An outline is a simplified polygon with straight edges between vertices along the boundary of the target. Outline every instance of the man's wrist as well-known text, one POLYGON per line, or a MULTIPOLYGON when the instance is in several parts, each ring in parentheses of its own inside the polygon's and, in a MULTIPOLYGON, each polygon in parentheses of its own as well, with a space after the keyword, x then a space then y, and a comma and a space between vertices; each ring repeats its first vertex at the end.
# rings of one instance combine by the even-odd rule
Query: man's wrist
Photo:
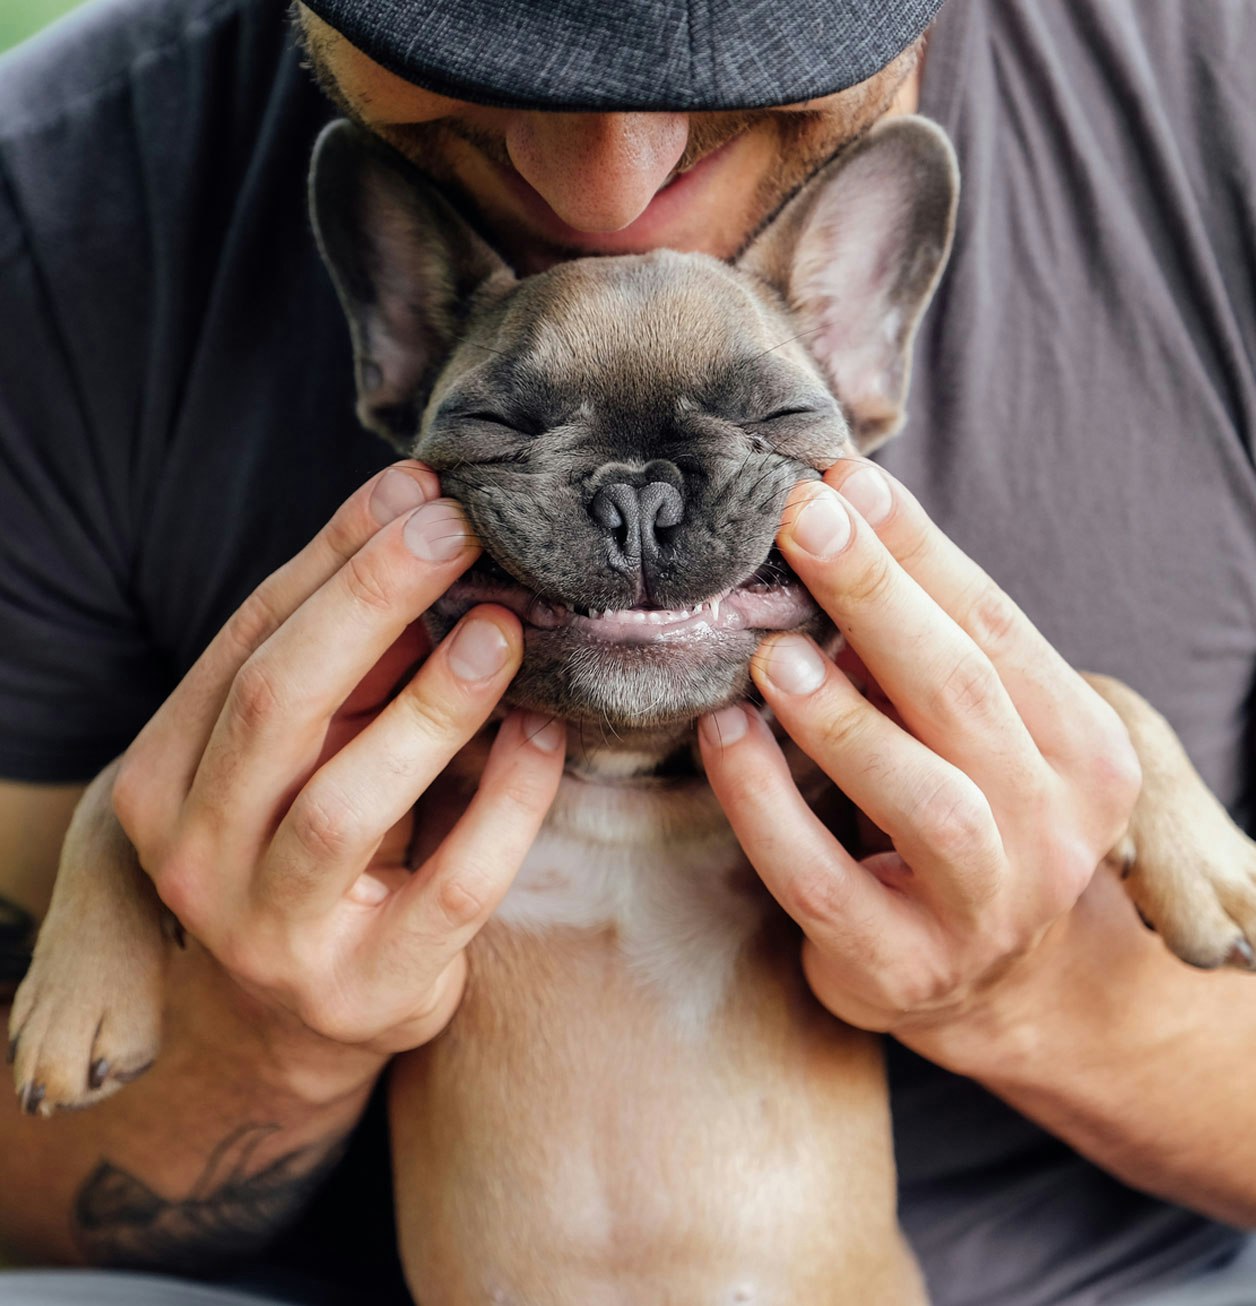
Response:
POLYGON ((252 1081, 259 1095, 286 1103, 296 1110, 334 1108, 366 1097, 389 1059, 382 1054, 362 1047, 333 1042, 308 1029, 294 1016, 245 991, 202 947, 190 942, 187 952, 177 955, 171 967, 172 1020, 186 1022, 196 1045, 192 1055, 222 1065, 223 1072, 252 1081))

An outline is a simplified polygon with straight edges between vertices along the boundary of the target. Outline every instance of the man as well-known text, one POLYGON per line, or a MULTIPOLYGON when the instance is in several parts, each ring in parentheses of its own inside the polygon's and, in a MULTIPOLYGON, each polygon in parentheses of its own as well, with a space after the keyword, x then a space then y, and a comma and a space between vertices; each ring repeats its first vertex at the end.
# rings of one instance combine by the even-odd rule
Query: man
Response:
MULTIPOLYGON (((876 772, 875 812, 912 867, 903 911, 894 911, 827 835, 778 813, 794 801, 760 735, 725 731, 705 748, 709 771, 760 871, 804 925, 810 983, 836 1015, 890 1033, 904 1218, 939 1303, 1253 1302, 1256 1280, 1234 1261, 1256 1210, 1251 1074, 1256 980, 1188 972, 1143 931, 1108 875, 1089 876, 1128 812, 1133 780, 1124 743, 1059 658, 1129 680, 1172 718, 1212 787, 1236 808, 1252 795, 1249 692, 1256 660, 1256 412, 1252 121, 1241 90, 1256 42, 1256 14, 1245 4, 954 0, 919 47, 934 5, 850 3, 781 12, 587 15, 321 0, 298 13, 319 77, 337 102, 436 175, 524 270, 570 254, 676 246, 730 255, 822 159, 882 114, 920 105, 956 138, 967 183, 955 260, 919 342, 909 430, 884 455, 895 481, 849 466, 831 477, 880 538, 852 549, 837 517, 792 538, 833 601, 887 621, 872 660, 910 644, 921 668, 904 715, 936 714, 910 743, 848 694, 831 668, 771 655, 763 693, 843 784, 876 772), (967 555, 1015 595, 1028 617, 1010 608, 967 555)), ((466 814, 464 858, 444 867, 437 967, 373 987, 361 938, 339 925, 389 899, 407 842, 405 784, 449 755, 492 707, 518 660, 518 625, 487 608, 434 654, 401 698, 418 751, 373 808, 383 698, 422 651, 408 623, 470 559, 425 473, 406 463, 333 508, 388 459, 351 421, 347 344, 301 213, 304 159, 327 109, 308 85, 271 6, 252 0, 126 0, 9 61, 0 93, 0 414, 6 554, 0 809, 8 896, 35 913, 77 788, 148 725, 123 771, 117 806, 161 892, 202 943, 173 958, 166 1049, 153 1071, 103 1107, 49 1124, 0 1113, 0 1235, 21 1255, 196 1269, 264 1248, 324 1180, 389 1055, 433 1037, 457 1005, 463 944, 541 817, 559 758, 507 730, 482 810, 466 814), (344 898, 313 902, 329 859, 344 898), (498 879, 467 880, 493 846, 498 879), (366 646, 383 654, 373 672, 343 652, 366 646)), ((330 1246, 362 1245, 335 1197, 384 1166, 358 1145, 324 1187, 330 1246)), ((308 1226, 295 1249, 245 1271, 273 1286, 284 1264, 322 1271, 308 1226)), ((364 1223, 387 1246, 383 1204, 364 1223)))

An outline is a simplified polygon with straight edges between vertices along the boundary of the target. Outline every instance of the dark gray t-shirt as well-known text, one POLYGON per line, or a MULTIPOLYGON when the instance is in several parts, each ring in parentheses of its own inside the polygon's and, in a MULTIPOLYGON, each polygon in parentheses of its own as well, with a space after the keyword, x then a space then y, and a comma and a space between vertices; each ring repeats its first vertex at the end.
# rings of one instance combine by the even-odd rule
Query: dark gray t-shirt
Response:
MULTIPOLYGON (((316 531, 339 501, 391 455, 354 424, 346 333, 304 219, 302 178, 309 146, 328 112, 298 67, 272 0, 108 0, 0 66, 0 776, 33 780, 85 779, 124 746, 242 597, 316 531)), ((1253 811, 1256 643, 1256 115, 1251 102, 1256 6, 1248 0, 948 0, 929 52, 924 106, 957 140, 965 182, 956 255, 919 341, 910 427, 883 455, 953 536, 999 578, 1072 662, 1127 679, 1172 719, 1208 782, 1237 813, 1253 811)), ((1195 1215, 1130 1191, 972 1085, 895 1050, 891 1060, 905 1220, 940 1306, 1076 1306, 1121 1301, 1226 1257, 1238 1235, 1195 1215)), ((339 1223, 365 1211, 386 1228, 384 1153, 359 1153, 355 1167, 332 1182, 319 1249, 336 1242, 351 1256, 356 1235, 339 1223)))

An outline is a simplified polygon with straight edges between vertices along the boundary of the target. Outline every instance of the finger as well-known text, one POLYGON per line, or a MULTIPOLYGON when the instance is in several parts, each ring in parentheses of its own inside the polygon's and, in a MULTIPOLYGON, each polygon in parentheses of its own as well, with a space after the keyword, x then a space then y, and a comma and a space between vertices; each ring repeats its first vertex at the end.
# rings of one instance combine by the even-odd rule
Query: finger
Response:
POLYGON ((863 516, 907 573, 956 621, 989 658, 1038 746, 1051 762, 1070 764, 1080 754, 1093 754, 1096 728, 1106 730, 1113 724, 1098 696, 1088 692, 1081 678, 991 577, 935 526, 916 499, 902 484, 873 464, 857 459, 844 459, 829 469, 824 478, 863 516))
POLYGON ((828 612, 901 715, 909 730, 937 753, 973 777, 991 796, 1027 784, 1045 768, 1036 746, 990 660, 974 642, 898 563, 870 528, 831 488, 815 482, 795 487, 779 538, 782 553, 823 608, 828 612))
POLYGON ((891 838, 907 865, 930 870, 920 889, 955 906, 986 902, 1006 863, 1002 838, 989 802, 977 784, 901 728, 870 703, 812 640, 798 634, 765 642, 751 669, 757 685, 786 731, 866 816, 891 838))
POLYGON ((330 911, 374 856, 386 833, 398 823, 454 756, 483 725, 517 670, 522 657, 522 632, 518 618, 504 608, 485 605, 469 611, 389 706, 308 780, 278 826, 250 890, 254 904, 294 919, 316 918, 330 911))
POLYGON ((756 710, 739 704, 703 718, 698 732, 706 776, 749 860, 783 909, 824 949, 866 959, 868 966, 890 963, 891 957, 882 956, 887 936, 910 947, 914 925, 905 906, 844 850, 799 793, 780 747, 756 710))
POLYGON ((414 956, 422 956, 425 975, 440 975, 479 931, 505 895, 538 834, 561 781, 566 731, 561 722, 518 711, 506 717, 494 742, 477 791, 468 808, 425 865, 388 906, 386 917, 380 921, 378 943, 367 950, 381 976, 394 973, 402 962, 412 969, 414 956))
POLYGON ((246 662, 235 678, 198 769, 183 812, 188 838, 203 839, 218 849, 225 864, 250 864, 257 840, 266 838, 280 809, 296 795, 314 769, 332 716, 419 613, 429 607, 476 557, 475 541, 459 508, 448 500, 436 500, 381 530, 295 612, 246 662))
POLYGON ((237 671, 282 622, 346 563, 383 525, 437 497, 440 488, 435 474, 421 463, 408 459, 382 471, 350 496, 321 531, 295 557, 261 583, 216 636, 128 750, 119 793, 115 798, 132 838, 173 821, 173 814, 189 789, 198 764, 237 671))

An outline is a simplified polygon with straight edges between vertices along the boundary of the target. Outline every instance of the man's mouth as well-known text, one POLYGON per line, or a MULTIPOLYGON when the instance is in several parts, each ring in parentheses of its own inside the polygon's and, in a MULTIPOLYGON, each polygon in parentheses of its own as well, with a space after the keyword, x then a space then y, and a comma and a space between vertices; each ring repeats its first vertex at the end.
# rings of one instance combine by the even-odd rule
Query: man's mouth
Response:
POLYGON ((602 609, 563 603, 518 583, 486 557, 461 578, 433 607, 437 615, 455 620, 477 603, 498 603, 516 613, 527 628, 548 632, 564 631, 580 642, 620 645, 694 642, 722 633, 797 629, 818 615, 817 605, 802 585, 775 557, 740 583, 684 608, 664 608, 650 603, 622 609, 602 609))
POLYGON ((513 168, 494 164, 499 175, 526 217, 545 238, 566 249, 606 255, 643 253, 668 243, 673 225, 684 218, 693 195, 702 190, 710 176, 721 168, 723 162, 742 137, 735 136, 709 152, 683 171, 673 171, 665 180, 643 211, 625 227, 615 231, 587 231, 572 226, 559 217, 544 198, 513 168))

